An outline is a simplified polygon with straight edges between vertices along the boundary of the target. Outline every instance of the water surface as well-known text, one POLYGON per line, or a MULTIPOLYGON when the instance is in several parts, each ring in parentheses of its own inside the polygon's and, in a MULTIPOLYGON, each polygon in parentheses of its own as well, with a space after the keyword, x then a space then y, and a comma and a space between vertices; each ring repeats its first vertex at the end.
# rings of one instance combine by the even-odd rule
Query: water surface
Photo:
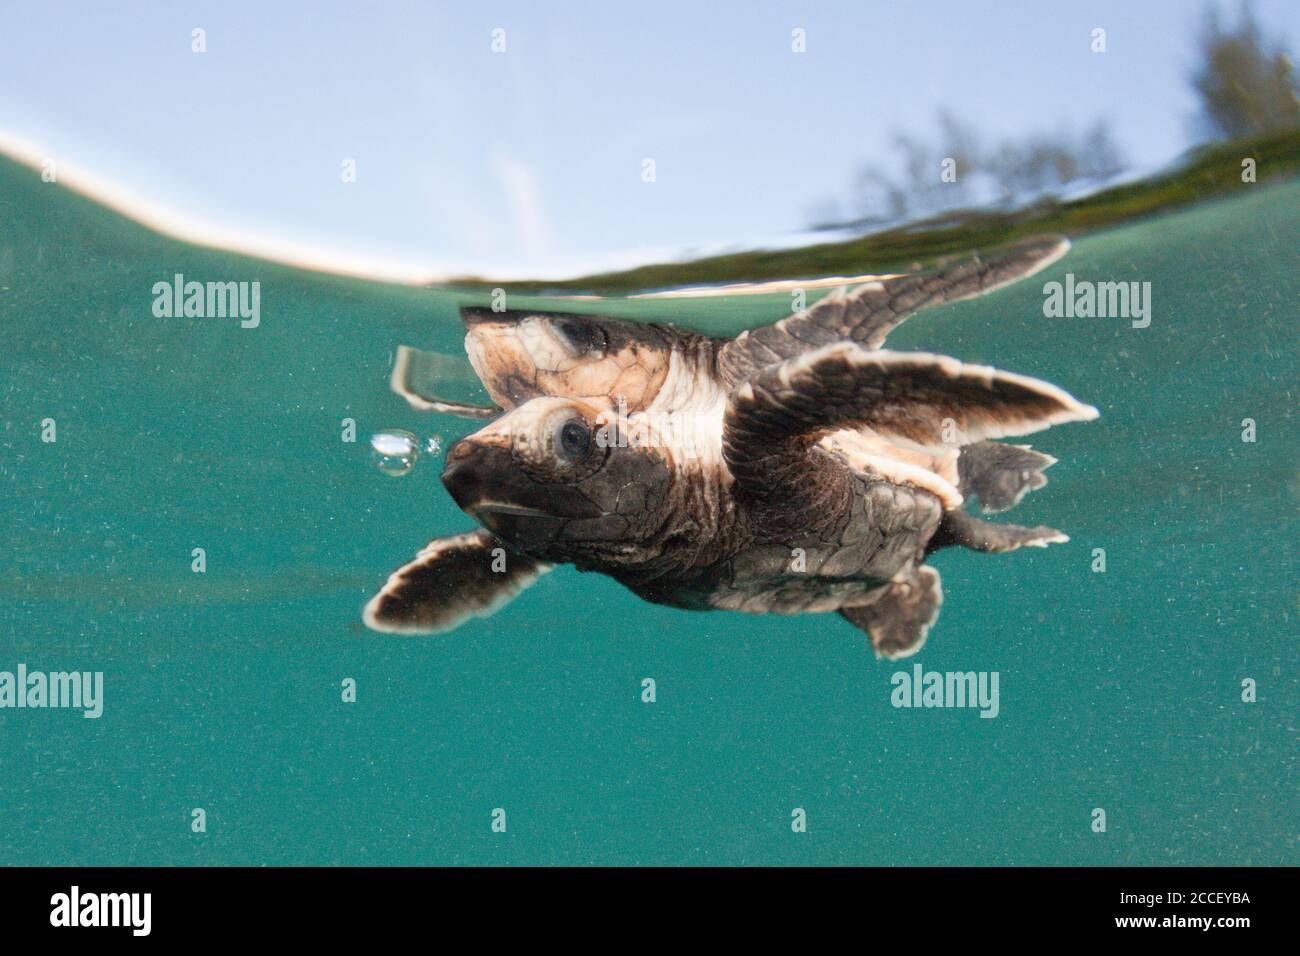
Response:
MULTIPOLYGON (((1085 238, 1047 273, 990 297, 925 312, 891 336, 891 347, 932 350, 1048 379, 1102 410, 1102 419, 1032 436, 1061 462, 1009 518, 1066 529, 1071 544, 995 557, 950 549, 936 556, 946 603, 918 662, 929 670, 998 671, 1001 714, 892 708, 890 675, 906 666, 875 661, 862 636, 833 614, 791 618, 684 612, 642 603, 608 579, 560 568, 493 617, 427 639, 372 634, 359 626, 359 608, 388 573, 432 538, 472 527, 443 491, 432 459, 393 479, 370 464, 368 434, 390 426, 454 441, 475 423, 411 411, 386 385, 398 344, 461 355, 457 295, 317 275, 163 239, 0 160, 0 669, 103 670, 107 700, 99 721, 66 711, 0 710, 0 862, 34 864, 542 863, 1239 864, 1297 863, 1296 334, 1300 185, 1260 186, 1249 194, 1085 238), (155 319, 151 286, 178 272, 200 280, 261 281, 261 326, 243 330, 236 319, 155 319), (1081 279, 1152 282, 1153 322, 1143 330, 1122 319, 1044 319, 1042 284, 1070 273, 1081 279), (657 681, 657 703, 640 702, 642 678, 657 681), (207 833, 190 832, 194 807, 207 810, 207 833), (1242 703, 1242 679, 1258 681, 1258 702, 1242 703), (507 809, 507 833, 489 829, 495 807, 507 809), (39 440, 44 418, 57 421, 57 443, 39 440), (791 832, 794 807, 806 809, 808 832, 791 832), (357 680, 357 703, 341 702, 343 679, 357 680), (206 574, 191 572, 193 548, 206 549, 206 574), (1107 833, 1089 828, 1096 807, 1107 811, 1107 833), (356 421, 357 442, 341 441, 343 419, 356 421), (1106 549, 1106 573, 1092 572, 1095 548, 1106 549), (1245 418, 1256 421, 1257 441, 1241 441, 1245 418)), ((789 296, 580 305, 728 334, 781 317, 789 296)))

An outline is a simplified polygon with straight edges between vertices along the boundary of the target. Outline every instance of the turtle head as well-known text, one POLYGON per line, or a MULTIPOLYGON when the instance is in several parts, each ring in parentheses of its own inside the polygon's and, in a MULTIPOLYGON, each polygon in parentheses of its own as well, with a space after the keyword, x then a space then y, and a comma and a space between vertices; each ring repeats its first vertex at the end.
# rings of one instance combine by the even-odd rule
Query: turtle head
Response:
POLYGON ((629 410, 636 411, 650 404, 667 375, 672 343, 663 329, 630 321, 572 313, 514 311, 494 312, 488 309, 468 308, 460 310, 467 329, 465 345, 471 364, 494 401, 506 410, 543 395, 581 397, 624 398, 629 410))
POLYGON ((607 400, 588 400, 542 397, 528 401, 451 447, 442 481, 459 506, 512 547, 531 555, 553 561, 609 560, 611 554, 632 554, 662 526, 671 501, 671 453, 650 443, 628 442, 620 429, 621 413, 607 400))

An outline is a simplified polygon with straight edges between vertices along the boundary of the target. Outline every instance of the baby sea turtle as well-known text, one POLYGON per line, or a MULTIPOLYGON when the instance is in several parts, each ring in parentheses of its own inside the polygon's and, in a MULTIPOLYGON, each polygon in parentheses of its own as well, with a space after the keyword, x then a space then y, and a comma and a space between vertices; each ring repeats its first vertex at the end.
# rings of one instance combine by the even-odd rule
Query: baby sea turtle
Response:
POLYGON ((366 625, 378 630, 416 633, 449 630, 471 615, 490 613, 555 563, 608 574, 646 600, 682 608, 784 613, 836 611, 868 634, 876 654, 896 659, 919 651, 943 601, 938 573, 923 560, 936 549, 955 544, 992 553, 1068 540, 1052 528, 987 523, 961 510, 966 497, 977 496, 986 511, 1003 510, 1046 481, 1042 473, 1055 459, 1024 447, 992 441, 1098 415, 1051 384, 938 355, 882 350, 887 332, 921 308, 978 295, 1040 270, 1066 252, 1064 238, 1032 239, 997 257, 837 290, 803 312, 727 341, 676 328, 579 314, 464 309, 467 353, 497 408, 479 408, 421 395, 409 385, 410 352, 399 359, 393 383, 414 405, 494 420, 450 449, 442 481, 459 505, 485 527, 433 542, 391 578, 365 608, 366 625))

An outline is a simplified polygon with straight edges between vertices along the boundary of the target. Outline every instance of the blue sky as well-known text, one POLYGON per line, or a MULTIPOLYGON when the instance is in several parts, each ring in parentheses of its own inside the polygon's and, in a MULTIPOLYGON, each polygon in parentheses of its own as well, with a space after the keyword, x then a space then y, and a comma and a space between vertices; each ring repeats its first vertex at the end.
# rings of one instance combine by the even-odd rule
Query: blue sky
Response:
MULTIPOLYGON (((726 243, 755 243, 799 230, 820 200, 848 193, 856 169, 866 160, 887 163, 894 128, 929 129, 941 107, 975 123, 995 138, 1107 120, 1131 161, 1141 169, 1167 162, 1187 147, 1195 103, 1187 82, 1202 5, 1188 0, 941 2, 640 3, 184 2, 24 3, 8 10, 0 40, 0 129, 197 220, 347 253, 497 274, 565 274, 587 266, 673 256, 726 243), (1094 26, 1108 31, 1105 55, 1088 49, 1094 26), (191 52, 193 28, 206 30, 207 53, 191 52), (807 53, 790 51, 794 28, 806 30, 807 53), (356 159, 357 182, 341 182, 343 159, 356 159), (506 53, 490 49, 494 28, 506 30, 506 53), (655 159, 656 182, 641 181, 644 158, 655 159)), ((1300 49, 1300 5, 1291 0, 1257 0, 1255 12, 1268 31, 1300 49)))

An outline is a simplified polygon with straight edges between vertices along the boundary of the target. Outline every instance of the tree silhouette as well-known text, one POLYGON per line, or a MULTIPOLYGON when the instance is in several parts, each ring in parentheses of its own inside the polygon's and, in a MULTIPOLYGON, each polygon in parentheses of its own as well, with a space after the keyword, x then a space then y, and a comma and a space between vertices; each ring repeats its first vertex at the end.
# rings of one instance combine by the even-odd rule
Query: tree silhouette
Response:
MULTIPOLYGON (((1067 131, 1033 133, 1024 138, 985 145, 975 126, 943 110, 937 117, 937 136, 931 139, 901 129, 893 134, 892 152, 899 171, 894 175, 877 165, 865 165, 857 174, 851 205, 861 216, 847 225, 860 225, 936 215, 977 205, 982 200, 1014 205, 1052 193, 1079 181, 1102 181, 1123 169, 1123 159, 1104 121, 1098 121, 1080 136, 1067 131), (940 174, 950 160, 956 177, 944 179, 940 174)), ((812 212, 814 223, 830 226, 839 207, 826 202, 812 212)))
POLYGON ((1239 138, 1300 127, 1300 100, 1291 61, 1282 43, 1265 41, 1248 2, 1242 2, 1236 27, 1227 27, 1221 21, 1216 7, 1208 7, 1199 43, 1201 62, 1192 77, 1192 83, 1201 100, 1202 113, 1198 119, 1201 131, 1214 138, 1239 138))

